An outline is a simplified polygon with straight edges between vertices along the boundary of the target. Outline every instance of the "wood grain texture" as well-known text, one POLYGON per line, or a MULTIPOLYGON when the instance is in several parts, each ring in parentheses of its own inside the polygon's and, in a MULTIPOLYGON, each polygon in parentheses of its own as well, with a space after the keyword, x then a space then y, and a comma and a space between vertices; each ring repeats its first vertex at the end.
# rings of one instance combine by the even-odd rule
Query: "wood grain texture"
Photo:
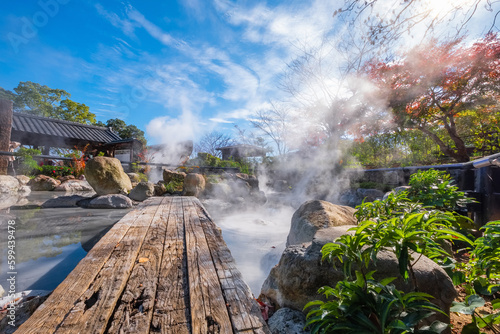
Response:
POLYGON ((189 298, 189 289, 187 273, 187 253, 185 247, 184 228, 182 202, 181 197, 174 197, 169 199, 172 202, 170 215, 168 219, 166 236, 164 246, 164 255, 162 260, 160 276, 158 281, 157 296, 151 327, 151 332, 166 333, 191 333, 189 298))
POLYGON ((260 308, 254 299, 250 289, 244 281, 226 244, 223 239, 220 229, 214 224, 205 208, 199 201, 195 201, 196 210, 205 233, 206 238, 212 254, 213 262, 217 270, 217 272, 228 307, 228 310, 235 333, 244 333, 249 330, 258 333, 270 333, 260 311, 260 308))
POLYGON ((161 333, 186 334, 269 333, 267 326, 263 320, 259 308, 236 266, 219 229, 213 222, 200 202, 195 197, 163 197, 149 199, 121 219, 94 247, 27 322, 20 327, 16 333, 161 333))
POLYGON ((166 201, 165 198, 153 219, 145 238, 144 242, 136 260, 131 274, 126 287, 120 299, 119 304, 114 313, 107 333, 149 333, 149 327, 153 312, 153 307, 155 302, 158 279, 162 259, 166 233, 171 201, 166 201))
POLYGON ((220 284, 203 228, 199 219, 198 213, 193 198, 188 197, 184 197, 182 201, 183 205, 187 255, 191 312, 192 334, 219 333, 224 334, 233 332, 226 305, 220 284))
POLYGON ((123 291, 127 282, 147 232, 157 211, 159 210, 160 199, 154 201, 155 205, 150 206, 146 210, 128 231, 121 241, 115 248, 113 252, 97 276, 95 280, 82 296, 76 300, 73 307, 57 329, 55 333, 104 333, 108 324, 108 322, 123 291))
POLYGON ((144 203, 139 207, 131 211, 112 227, 90 251, 85 258, 81 260, 75 268, 67 277, 52 293, 49 297, 35 312, 16 332, 19 333, 53 333, 73 306, 75 301, 80 298, 93 282, 99 272, 129 229, 147 210, 154 210, 158 203, 154 198, 144 203))

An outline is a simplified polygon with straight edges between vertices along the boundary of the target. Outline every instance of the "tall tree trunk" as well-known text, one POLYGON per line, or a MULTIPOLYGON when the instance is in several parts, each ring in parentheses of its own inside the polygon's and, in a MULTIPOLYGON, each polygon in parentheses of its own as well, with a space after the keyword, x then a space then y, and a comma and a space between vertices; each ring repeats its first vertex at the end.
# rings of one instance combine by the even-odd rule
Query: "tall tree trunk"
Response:
POLYGON ((446 117, 448 118, 450 123, 448 124, 445 119, 444 123, 445 127, 445 128, 453 141, 455 143, 457 156, 458 155, 460 158, 460 160, 456 159, 460 162, 466 162, 470 160, 464 141, 458 136, 456 129, 456 127, 453 115, 450 115, 446 117))
POLYGON ((434 133, 430 131, 426 128, 422 126, 421 126, 417 128, 428 136, 439 146, 441 151, 445 154, 453 158, 458 162, 466 162, 470 160, 467 154, 465 157, 458 152, 456 152, 448 146, 434 133))
MULTIPOLYGON (((9 146, 11 137, 13 102, 9 100, 4 99, 0 99, 0 151, 9 151, 9 146)), ((8 157, 4 156, 0 156, 0 175, 7 175, 8 163, 8 157)))

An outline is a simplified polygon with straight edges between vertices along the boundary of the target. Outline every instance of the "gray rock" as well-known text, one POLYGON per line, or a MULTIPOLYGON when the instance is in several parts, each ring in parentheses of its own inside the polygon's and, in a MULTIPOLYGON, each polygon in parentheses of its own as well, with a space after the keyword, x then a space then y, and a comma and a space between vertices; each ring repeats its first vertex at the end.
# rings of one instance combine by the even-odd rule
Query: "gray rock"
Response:
POLYGON ((150 197, 154 196, 155 194, 155 184, 151 182, 140 182, 136 187, 131 190, 129 196, 132 200, 139 201, 143 201, 150 197))
POLYGON ((294 214, 292 218, 291 226, 287 241, 287 246, 300 244, 306 242, 311 242, 316 232, 321 229, 333 226, 352 225, 358 224, 354 214, 355 210, 351 207, 336 205, 329 202, 317 200, 311 200, 302 204, 294 214))
POLYGON ((356 192, 361 201, 370 202, 372 202, 379 199, 382 199, 384 195, 384 192, 380 190, 376 189, 368 189, 360 188, 356 190, 356 192))
POLYGON ((127 173, 128 177, 129 177, 131 182, 137 182, 137 183, 141 181, 141 179, 139 175, 140 174, 134 173, 127 173))
POLYGON ((165 194, 166 192, 166 187, 163 181, 159 181, 158 183, 154 185, 154 190, 155 196, 161 196, 165 194))
POLYGON ((384 200, 388 198, 389 194, 393 193, 398 194, 404 191, 406 191, 410 189, 412 187, 408 186, 400 186, 395 188, 391 191, 384 194, 383 198, 384 200))
POLYGON ((68 176, 63 176, 58 178, 58 179, 61 183, 65 183, 63 182, 70 180, 75 180, 75 177, 72 175, 66 175, 68 176))
POLYGON ((15 177, 19 182, 21 186, 23 185, 27 185, 29 183, 30 179, 28 176, 24 175, 19 175, 15 176, 15 177))
POLYGON ((41 207, 44 208, 56 208, 77 207, 77 203, 85 199, 93 199, 91 198, 90 198, 78 195, 72 195, 70 196, 62 196, 50 199, 43 203, 41 207))
POLYGON ((304 329, 306 322, 306 317, 302 312, 288 308, 281 308, 270 317, 268 321, 268 325, 270 330, 272 334, 308 334, 311 332, 304 329))
POLYGON ((50 291, 34 290, 29 290, 14 294, 11 298, 10 296, 5 297, 0 300, 0 305, 5 305, 12 302, 15 306, 15 326, 9 325, 10 318, 5 316, 5 312, 0 313, 0 333, 5 334, 10 334, 15 333, 19 326, 23 324, 49 296, 50 291))
POLYGON ((234 175, 236 178, 248 183, 252 190, 258 190, 259 188, 259 182, 257 178, 253 175, 249 175, 244 173, 238 173, 234 175))
MULTIPOLYGON (((339 226, 320 230, 316 234, 312 242, 302 245, 295 245, 287 247, 283 253, 278 265, 273 268, 263 285, 259 299, 271 304, 278 308, 287 307, 297 310, 301 310, 310 301, 324 298, 316 293, 319 288, 326 285, 334 287, 336 283, 344 278, 341 268, 334 269, 330 263, 321 263, 321 248, 327 243, 332 241, 346 233, 348 229, 356 226, 339 226)), ((457 294, 451 280, 441 267, 431 260, 423 256, 414 265, 414 269, 419 291, 427 293, 435 297, 432 301, 448 313, 451 303, 457 294)), ((378 252, 376 266, 372 267, 376 272, 375 278, 390 277, 400 277, 396 256, 391 251, 378 252)), ((401 277, 393 282, 398 289, 408 292, 414 289, 411 281, 405 282, 401 277)), ((444 322, 449 321, 445 315, 435 317, 444 322)))
POLYGON ((231 197, 241 197, 246 198, 250 196, 252 189, 252 188, 248 182, 239 178, 235 178, 225 181, 229 186, 231 190, 231 197))
POLYGON ((206 195, 210 197, 219 199, 224 200, 230 199, 232 193, 231 188, 226 182, 222 181, 223 182, 213 183, 207 183, 206 188, 206 195))
POLYGON ((14 194, 18 192, 20 185, 19 180, 14 177, 7 175, 0 175, 0 193, 7 194, 14 194))
POLYGON ((285 180, 277 180, 272 183, 272 187, 275 191, 280 192, 288 192, 290 191, 290 187, 287 181, 285 180))
POLYGON ((18 193, 19 195, 23 196, 27 196, 31 193, 31 189, 30 187, 26 185, 23 185, 19 188, 18 193))
POLYGON ((105 157, 96 157, 89 160, 85 167, 85 176, 88 182, 98 195, 115 194, 127 194, 133 188, 129 177, 125 173, 119 160, 115 158, 105 157))
POLYGON ((90 184, 87 181, 74 179, 69 179, 58 185, 54 190, 54 191, 75 192, 93 192, 94 190, 90 184))
MULTIPOLYGON (((109 195, 104 195, 96 197, 89 201, 87 208, 96 209, 113 209, 130 208, 134 205, 132 201, 129 197, 119 194, 107 194, 109 195)), ((78 205, 83 207, 83 205, 88 204, 84 201, 78 202, 78 205)))
POLYGON ((361 204, 362 203, 362 199, 360 199, 355 189, 348 189, 340 194, 339 198, 339 202, 343 205, 345 205, 351 207, 356 207, 356 206, 361 204))
POLYGON ((263 205, 267 202, 267 198, 264 192, 262 191, 255 191, 251 193, 251 197, 250 199, 253 204, 262 205, 263 205))
POLYGON ((383 173, 383 182, 381 183, 391 186, 396 186, 403 183, 404 181, 404 175, 402 171, 388 171, 383 173))
POLYGON ((50 191, 54 190, 57 186, 61 184, 61 182, 60 181, 48 176, 44 175, 39 175, 34 178, 35 179, 30 180, 29 185, 30 186, 32 191, 50 191))

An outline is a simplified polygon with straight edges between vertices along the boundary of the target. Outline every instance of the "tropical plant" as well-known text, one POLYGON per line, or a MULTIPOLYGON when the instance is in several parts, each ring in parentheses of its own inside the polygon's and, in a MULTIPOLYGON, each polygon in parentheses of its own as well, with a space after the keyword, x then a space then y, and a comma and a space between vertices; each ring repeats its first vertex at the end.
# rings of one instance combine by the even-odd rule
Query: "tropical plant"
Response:
POLYGON ((373 279, 373 272, 362 275, 357 272, 355 281, 339 281, 335 288, 324 287, 319 290, 329 300, 325 301, 314 301, 307 304, 305 308, 314 307, 307 314, 308 323, 312 334, 319 333, 364 333, 368 334, 433 333, 440 333, 447 328, 447 324, 437 321, 428 326, 421 326, 418 330, 417 327, 421 321, 436 313, 444 313, 438 307, 429 301, 433 297, 425 293, 415 292, 404 293, 396 289, 394 285, 388 284, 395 278, 388 278, 379 282, 373 279))
MULTIPOLYGON (((439 333, 448 326, 435 322, 432 326, 422 327, 419 322, 430 315, 424 312, 436 311, 437 307, 428 301, 432 296, 419 293, 419 289, 413 268, 422 255, 442 264, 452 263, 451 256, 443 247, 442 239, 451 242, 460 241, 469 245, 474 245, 471 240, 456 230, 457 216, 452 212, 437 210, 454 206, 448 202, 444 205, 435 199, 442 194, 434 191, 426 197, 418 194, 432 188, 443 178, 443 174, 432 171, 425 171, 414 177, 419 182, 415 187, 420 192, 411 199, 407 191, 392 193, 385 199, 363 204, 357 207, 356 217, 359 222, 357 227, 350 229, 354 234, 345 234, 322 247, 322 261, 330 261, 335 268, 340 263, 345 279, 337 284, 335 288, 323 287, 318 291, 326 296, 328 301, 314 301, 306 306, 314 308, 308 313, 308 323, 313 333, 345 332, 378 333, 439 333), (374 271, 370 271, 377 261, 377 254, 381 251, 392 251, 396 256, 401 277, 407 281, 411 280, 414 291, 404 295, 388 283, 395 278, 384 278, 379 282, 373 280, 374 271), (423 309, 405 308, 399 304, 408 299, 418 302, 423 309), (419 196, 428 200, 427 207, 414 200, 419 196), (397 294, 397 302, 391 300, 397 294)), ((457 202, 465 197, 464 193, 452 198, 457 202)))
POLYGON ((464 192, 460 191, 458 187, 452 184, 455 183, 447 172, 430 169, 425 171, 420 171, 410 176, 408 194, 408 198, 415 202, 419 202, 426 206, 435 208, 439 210, 448 211, 452 211, 464 206, 469 203, 473 202, 472 198, 467 198, 464 192))

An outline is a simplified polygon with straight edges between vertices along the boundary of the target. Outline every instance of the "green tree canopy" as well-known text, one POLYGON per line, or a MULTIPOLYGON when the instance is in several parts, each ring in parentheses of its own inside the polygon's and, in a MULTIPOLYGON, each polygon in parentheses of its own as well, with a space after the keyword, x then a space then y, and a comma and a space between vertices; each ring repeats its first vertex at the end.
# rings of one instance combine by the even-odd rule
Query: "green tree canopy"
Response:
POLYGON ((0 88, 0 98, 4 98, 11 99, 14 103, 14 111, 27 113, 86 124, 95 124, 96 120, 95 115, 89 111, 89 107, 84 104, 70 100, 71 95, 63 89, 54 89, 47 86, 29 81, 25 82, 20 82, 13 92, 0 88))
POLYGON ((145 147, 147 145, 147 141, 145 137, 144 131, 140 130, 137 126, 131 124, 127 125, 123 120, 117 118, 113 119, 109 119, 106 123, 98 122, 97 125, 102 126, 110 127, 122 138, 134 138, 142 142, 145 147))

